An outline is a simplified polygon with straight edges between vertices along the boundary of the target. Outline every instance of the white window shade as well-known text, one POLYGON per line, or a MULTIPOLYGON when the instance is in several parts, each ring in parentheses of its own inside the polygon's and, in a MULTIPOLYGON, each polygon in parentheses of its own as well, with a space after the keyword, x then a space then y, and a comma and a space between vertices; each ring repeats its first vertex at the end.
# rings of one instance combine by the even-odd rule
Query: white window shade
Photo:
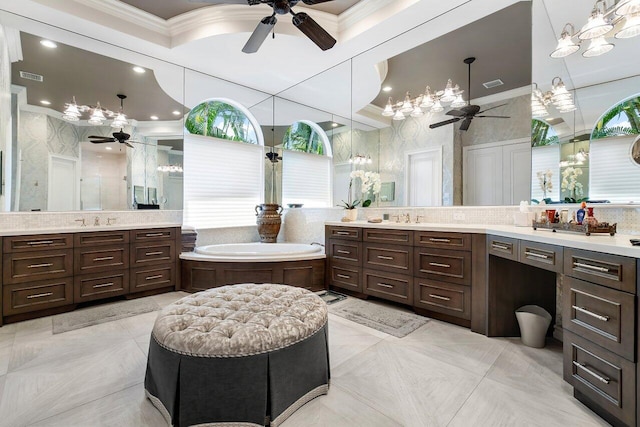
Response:
POLYGON ((632 201, 638 202, 638 190, 640 186, 640 168, 631 160, 631 146, 635 136, 615 137, 592 140, 590 144, 589 200, 607 200, 613 203, 628 203, 632 201))
POLYGON ((282 188, 284 205, 293 203, 297 204, 302 203, 306 207, 332 207, 331 161, 330 157, 313 154, 284 150, 283 157, 282 188))
POLYGON ((200 229, 256 225, 255 205, 262 203, 264 196, 264 150, 262 146, 237 142, 231 142, 219 139, 185 134, 184 163, 184 224, 200 229))
POLYGON ((548 170, 552 170, 552 190, 547 192, 546 197, 556 201, 560 200, 560 172, 559 168, 560 158, 560 146, 555 144, 554 145, 535 147, 532 148, 532 180, 531 198, 541 201, 545 197, 537 175, 538 171, 544 173, 548 170))

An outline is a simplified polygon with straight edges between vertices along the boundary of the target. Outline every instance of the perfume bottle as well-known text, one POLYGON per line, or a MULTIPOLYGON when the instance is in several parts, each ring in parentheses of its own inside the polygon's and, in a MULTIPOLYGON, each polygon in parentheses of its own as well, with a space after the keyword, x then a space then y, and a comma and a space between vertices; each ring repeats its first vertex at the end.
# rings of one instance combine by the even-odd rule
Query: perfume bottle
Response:
POLYGON ((576 220, 577 224, 581 225, 583 223, 585 216, 586 210, 585 212, 586 203, 582 201, 581 208, 577 210, 576 215, 576 220))

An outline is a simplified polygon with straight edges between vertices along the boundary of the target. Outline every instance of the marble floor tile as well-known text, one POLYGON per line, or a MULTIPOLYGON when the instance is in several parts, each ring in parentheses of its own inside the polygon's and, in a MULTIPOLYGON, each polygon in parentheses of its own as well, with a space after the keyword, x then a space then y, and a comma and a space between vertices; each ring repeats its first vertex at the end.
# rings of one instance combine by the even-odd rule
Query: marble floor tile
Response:
POLYGON ((461 427, 538 426, 553 427, 576 426, 584 427, 609 425, 570 395, 562 397, 555 394, 545 395, 536 395, 534 399, 530 393, 509 387, 485 377, 450 423, 449 427, 461 427))
POLYGON ((144 334, 140 336, 134 338, 135 341, 138 346, 146 357, 148 356, 149 347, 151 338, 151 334, 150 333, 148 334, 144 334))
POLYGON ((14 335, 16 332, 17 326, 16 322, 11 324, 6 324, 1 327, 0 328, 0 339, 7 335, 14 335))
POLYGON ((3 375, 7 373, 11 358, 15 338, 14 334, 5 334, 1 340, 0 338, 0 375, 3 375))
POLYGON ((81 426, 103 427, 142 426, 166 426, 167 424, 161 413, 157 410, 145 396, 144 387, 141 383, 79 406, 32 424, 31 427, 58 427, 81 426))
POLYGON ((120 325, 129 332, 129 335, 134 338, 144 334, 151 334, 154 323, 158 315, 159 311, 155 311, 151 312, 145 313, 139 315, 121 319, 114 322, 120 325))
POLYGON ((34 319, 16 323, 16 337, 20 337, 30 335, 49 336, 53 334, 52 329, 52 316, 48 316, 42 318, 34 319))
POLYGON ((372 427, 395 426, 400 427, 400 424, 359 400, 349 393, 336 385, 332 385, 328 394, 314 399, 306 404, 283 423, 281 427, 347 427, 362 426, 372 427))
POLYGON ((329 312, 330 325, 335 323, 344 325, 348 326, 353 329, 365 334, 369 334, 373 336, 378 337, 383 339, 392 336, 386 333, 369 327, 349 320, 329 312))
POLYGON ((153 299, 155 301, 162 307, 166 306, 186 296, 191 294, 183 291, 175 291, 177 292, 172 292, 160 294, 148 297, 153 299))
POLYGON ((431 358, 413 350, 399 346, 385 340, 367 349, 338 366, 332 373, 332 383, 345 389, 361 400, 404 426, 444 426, 450 421, 481 380, 481 376, 431 358))
POLYGON ((384 339, 377 334, 373 334, 366 330, 356 327, 353 322, 344 323, 336 321, 330 316, 329 325, 329 333, 330 359, 331 369, 333 369, 348 359, 358 354, 373 345, 384 339))

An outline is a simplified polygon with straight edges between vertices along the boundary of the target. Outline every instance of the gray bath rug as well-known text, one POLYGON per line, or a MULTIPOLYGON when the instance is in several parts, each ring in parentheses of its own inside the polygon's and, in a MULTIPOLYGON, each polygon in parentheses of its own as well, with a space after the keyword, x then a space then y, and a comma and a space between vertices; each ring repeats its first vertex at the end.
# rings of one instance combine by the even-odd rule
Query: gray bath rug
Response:
POLYGON ((159 310, 161 308, 158 303, 150 298, 138 299, 122 301, 81 309, 71 312, 53 316, 53 334, 61 333, 116 320, 141 314, 159 310))
POLYGON ((402 338, 428 322, 431 319, 397 308, 377 303, 369 302, 353 298, 349 298, 339 303, 329 307, 329 312, 341 317, 389 334, 399 338, 402 338))

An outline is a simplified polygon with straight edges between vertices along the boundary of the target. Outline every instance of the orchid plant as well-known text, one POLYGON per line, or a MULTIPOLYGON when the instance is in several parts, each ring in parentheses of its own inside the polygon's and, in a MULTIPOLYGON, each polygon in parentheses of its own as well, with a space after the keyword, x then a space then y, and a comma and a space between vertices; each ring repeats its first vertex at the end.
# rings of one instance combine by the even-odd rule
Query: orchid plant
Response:
POLYGON ((583 172, 581 168, 567 167, 562 173, 561 189, 569 191, 570 196, 565 198, 565 202, 570 202, 575 203, 584 200, 580 197, 582 197, 584 193, 583 188, 583 183, 578 182, 578 178, 583 172))
POLYGON ((538 170, 537 175, 540 186, 543 191, 543 198, 546 199, 547 197, 547 192, 553 190, 552 177, 553 173, 549 168, 543 172, 538 170))
POLYGON ((363 207, 371 206, 372 200, 367 198, 370 195, 374 195, 380 193, 382 182, 381 184, 380 174, 376 172, 366 172, 363 170, 355 170, 350 173, 350 177, 348 197, 347 203, 343 200, 338 206, 351 210, 356 208, 361 202, 363 207), (362 194, 362 197, 352 202, 352 188, 354 179, 360 179, 361 183, 360 190, 362 194))

